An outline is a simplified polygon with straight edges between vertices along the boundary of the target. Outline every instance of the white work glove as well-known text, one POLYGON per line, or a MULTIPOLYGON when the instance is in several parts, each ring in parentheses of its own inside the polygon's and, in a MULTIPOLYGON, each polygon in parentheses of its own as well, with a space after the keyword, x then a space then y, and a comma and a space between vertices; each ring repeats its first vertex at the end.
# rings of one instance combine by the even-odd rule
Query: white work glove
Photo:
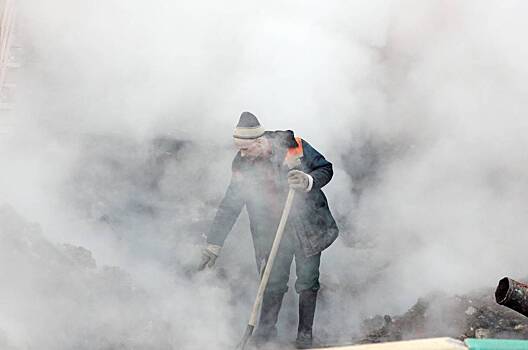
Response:
POLYGON ((310 191, 313 185, 313 178, 309 175, 301 171, 297 170, 291 170, 288 174, 288 183, 290 188, 306 192, 310 191))
POLYGON ((222 247, 217 245, 212 244, 208 244, 202 251, 202 258, 198 268, 199 271, 205 269, 206 266, 210 268, 214 265, 220 253, 222 247))

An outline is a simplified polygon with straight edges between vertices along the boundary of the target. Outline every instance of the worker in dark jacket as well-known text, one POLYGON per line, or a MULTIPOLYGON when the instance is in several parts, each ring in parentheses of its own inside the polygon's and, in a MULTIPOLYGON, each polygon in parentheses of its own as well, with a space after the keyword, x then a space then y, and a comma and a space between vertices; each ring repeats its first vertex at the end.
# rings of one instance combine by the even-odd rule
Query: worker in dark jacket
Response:
POLYGON ((319 271, 321 252, 337 238, 338 228, 330 212, 326 198, 321 188, 329 182, 333 174, 332 165, 306 141, 294 136, 293 131, 265 131, 253 114, 244 111, 234 132, 235 144, 239 150, 232 163, 232 176, 228 189, 219 207, 207 238, 207 247, 203 250, 201 267, 213 266, 226 238, 245 205, 248 213, 258 269, 262 271, 273 242, 289 187, 298 190, 294 202, 264 296, 259 323, 255 336, 258 342, 267 342, 277 336, 276 324, 284 293, 287 291, 291 262, 295 256, 297 280, 294 287, 299 295, 299 323, 296 344, 298 348, 309 348, 312 344, 312 329, 319 283, 319 271))

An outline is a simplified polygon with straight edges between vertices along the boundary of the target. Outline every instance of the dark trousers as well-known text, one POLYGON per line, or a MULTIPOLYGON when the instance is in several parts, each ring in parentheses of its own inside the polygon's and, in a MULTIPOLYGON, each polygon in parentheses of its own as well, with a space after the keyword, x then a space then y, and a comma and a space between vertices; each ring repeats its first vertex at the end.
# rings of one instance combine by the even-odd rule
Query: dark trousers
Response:
MULTIPOLYGON (((266 290, 264 295, 259 324, 255 334, 256 343, 263 342, 268 342, 277 336, 277 332, 276 325, 284 294, 288 289, 288 283, 291 264, 294 257, 296 264, 296 277, 295 288, 296 292, 300 294, 299 301, 299 330, 298 334, 304 335, 309 334, 309 342, 311 345, 311 332, 315 310, 315 302, 317 291, 320 287, 319 282, 319 270, 321 253, 308 257, 305 256, 295 232, 291 230, 286 230, 274 262, 266 290), (311 295, 309 305, 305 305, 307 302, 306 295, 311 295)), ((261 271, 263 260, 257 258, 257 265, 261 271)), ((264 256, 257 253, 257 256, 264 256)))
MULTIPOLYGON (((296 265, 296 276, 295 289, 297 293, 307 290, 317 291, 320 287, 319 282, 319 270, 321 253, 308 257, 305 256, 298 239, 293 230, 287 230, 279 247, 270 276, 266 290, 266 294, 283 294, 287 292, 291 264, 294 257, 296 265)), ((262 261, 257 261, 258 268, 261 269, 262 261)))

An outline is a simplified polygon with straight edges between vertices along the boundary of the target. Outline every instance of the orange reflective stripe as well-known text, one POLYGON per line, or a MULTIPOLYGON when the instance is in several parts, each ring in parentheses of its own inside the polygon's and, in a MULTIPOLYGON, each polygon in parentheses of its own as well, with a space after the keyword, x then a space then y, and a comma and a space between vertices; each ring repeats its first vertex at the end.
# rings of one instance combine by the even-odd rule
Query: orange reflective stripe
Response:
POLYGON ((303 154, 302 139, 298 137, 294 137, 297 143, 297 147, 295 147, 289 148, 287 152, 285 157, 284 162, 288 167, 290 169, 300 166, 300 162, 301 162, 300 158, 302 158, 303 154))
POLYGON ((295 157, 299 156, 303 154, 302 139, 299 137, 295 137, 295 139, 297 143, 298 146, 294 148, 289 148, 287 153, 286 155, 286 159, 295 157))

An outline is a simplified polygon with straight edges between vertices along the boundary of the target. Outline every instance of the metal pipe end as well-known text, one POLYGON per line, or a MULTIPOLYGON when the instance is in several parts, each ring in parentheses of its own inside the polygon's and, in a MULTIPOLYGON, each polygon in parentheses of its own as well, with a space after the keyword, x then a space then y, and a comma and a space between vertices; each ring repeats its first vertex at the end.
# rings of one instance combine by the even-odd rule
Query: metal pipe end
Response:
POLYGON ((495 297, 496 301, 498 304, 503 305, 509 300, 510 288, 511 283, 510 282, 510 278, 506 277, 505 277, 500 280, 496 290, 495 293, 495 297))

